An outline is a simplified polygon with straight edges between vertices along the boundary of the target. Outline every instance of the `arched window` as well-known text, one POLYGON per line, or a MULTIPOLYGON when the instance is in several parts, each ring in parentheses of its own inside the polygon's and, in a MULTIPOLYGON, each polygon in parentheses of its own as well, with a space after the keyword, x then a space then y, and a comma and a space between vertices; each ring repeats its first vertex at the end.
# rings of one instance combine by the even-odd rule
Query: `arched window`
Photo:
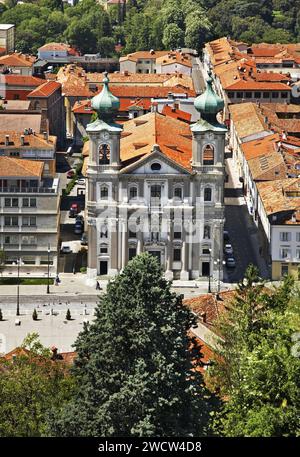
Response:
POLYGON ((206 201, 207 202, 212 200, 212 191, 211 187, 206 187, 204 190, 204 201, 206 201))
POLYGON ((131 186, 129 190, 129 200, 136 199, 138 194, 137 187, 135 186, 131 186))
POLYGON ((182 200, 182 187, 178 186, 174 188, 174 197, 178 199, 182 200))
POLYGON ((40 102, 39 101, 35 101, 34 104, 33 109, 35 110, 39 110, 40 108, 40 102))
POLYGON ((107 144, 101 144, 99 148, 99 164, 102 165, 109 164, 110 160, 110 146, 107 144))
POLYGON ((214 165, 214 147, 210 145, 206 145, 203 150, 203 165, 214 165))
POLYGON ((109 190, 108 192, 108 187, 106 186, 102 186, 100 192, 100 196, 101 200, 107 200, 108 198, 109 190))
POLYGON ((204 231, 203 238, 206 239, 210 239, 211 237, 211 229, 209 225, 205 225, 204 227, 204 231))

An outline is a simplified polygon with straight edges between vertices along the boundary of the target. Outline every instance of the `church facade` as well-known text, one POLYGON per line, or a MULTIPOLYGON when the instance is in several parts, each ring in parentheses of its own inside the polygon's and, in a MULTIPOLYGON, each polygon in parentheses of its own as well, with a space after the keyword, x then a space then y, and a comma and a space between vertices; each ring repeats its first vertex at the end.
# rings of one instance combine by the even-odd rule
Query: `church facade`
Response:
POLYGON ((167 279, 187 280, 210 276, 216 279, 222 279, 224 209, 224 156, 226 128, 216 120, 217 113, 223 109, 223 102, 212 90, 212 80, 208 78, 206 91, 195 100, 195 107, 201 116, 197 122, 190 126, 182 121, 153 112, 127 122, 123 126, 113 122, 119 107, 119 100, 110 93, 108 78, 105 74, 102 92, 92 99, 92 107, 98 112, 98 119, 86 127, 89 138, 89 155, 87 173, 87 196, 88 266, 87 273, 88 283, 94 284, 98 275, 112 277, 122 271, 131 258, 143 252, 148 252, 156 257, 167 279))

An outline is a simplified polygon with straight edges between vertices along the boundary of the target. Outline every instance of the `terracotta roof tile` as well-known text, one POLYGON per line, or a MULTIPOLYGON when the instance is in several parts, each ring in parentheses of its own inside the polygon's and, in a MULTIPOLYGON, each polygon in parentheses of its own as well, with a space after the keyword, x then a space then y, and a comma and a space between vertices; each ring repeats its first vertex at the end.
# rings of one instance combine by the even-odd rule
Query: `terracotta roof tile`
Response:
MULTIPOLYGON (((48 136, 48 141, 44 139, 43 134, 30 134, 26 135, 22 132, 17 132, 15 131, 11 132, 7 131, 3 132, 0 131, 0 149, 4 150, 11 148, 15 149, 16 148, 31 148, 29 149, 35 148, 49 149, 54 150, 56 143, 56 136, 48 136), (7 134, 9 137, 9 144, 7 147, 5 144, 7 134), (21 138, 22 134, 24 137, 24 146, 21 145, 21 138)), ((1 121, 1 114, 0 119, 1 121)))
POLYGON ((240 80, 227 87, 226 86, 226 90, 247 90, 270 91, 290 91, 291 87, 283 83, 269 82, 261 82, 250 80, 244 81, 246 80, 240 80))
POLYGON ((27 95, 27 98, 34 97, 47 97, 54 93, 57 89, 61 88, 61 84, 55 81, 47 81, 42 84, 35 89, 27 95))
POLYGON ((248 164, 251 174, 252 178, 256 181, 270 181, 278 179, 285 179, 287 176, 287 168, 283 157, 280 152, 274 152, 274 153, 261 156, 248 160, 248 164))
POLYGON ((2 74, 1 79, 6 86, 21 86, 36 87, 44 83, 45 81, 44 79, 38 78, 37 77, 20 75, 10 74, 12 75, 3 75, 2 74))
POLYGON ((36 57, 28 55, 25 55, 21 53, 13 53, 11 54, 5 55, 1 57, 0 58, 0 66, 5 65, 5 66, 14 67, 32 67, 35 61, 36 61, 36 57))
POLYGON ((277 149, 277 142, 279 142, 280 138, 279 134, 275 133, 277 134, 272 134, 260 139, 246 142, 242 144, 243 153, 247 161, 248 160, 253 159, 257 157, 263 156, 274 153, 277 149))
POLYGON ((184 111, 180 110, 176 108, 172 108, 171 106, 165 105, 163 109, 162 114, 172 117, 176 119, 181 120, 186 122, 190 122, 191 120, 191 114, 184 111))
POLYGON ((263 133, 268 131, 268 126, 264 123, 264 119, 259 110, 258 106, 254 103, 243 103, 239 104, 234 104, 229 106, 229 109, 232 121, 234 122, 235 129, 240 139, 242 139, 253 134, 263 133))
POLYGON ((30 177, 41 178, 44 166, 44 162, 39 161, 35 161, 23 159, 19 159, 11 157, 0 156, 0 176, 5 177, 30 177))
MULTIPOLYGON (((280 223, 283 224, 300 224, 300 220, 293 220, 292 215, 296 212, 300 212, 300 178, 289 178, 285 179, 266 182, 257 183, 257 188, 265 210, 268 216, 277 213, 286 213, 287 215, 286 219, 282 219, 280 223), (288 192, 291 192, 290 197, 288 192)), ((276 219, 272 222, 276 223, 276 219)))

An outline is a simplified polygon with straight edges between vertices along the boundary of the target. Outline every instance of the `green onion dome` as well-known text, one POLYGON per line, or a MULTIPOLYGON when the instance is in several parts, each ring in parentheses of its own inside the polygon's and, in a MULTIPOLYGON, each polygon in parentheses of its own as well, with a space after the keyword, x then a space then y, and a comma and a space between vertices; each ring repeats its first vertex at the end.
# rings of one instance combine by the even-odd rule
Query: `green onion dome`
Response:
POLYGON ((209 71, 209 76, 206 81, 207 85, 206 89, 203 94, 202 94, 195 99, 194 104, 196 110, 200 113, 202 118, 208 118, 215 117, 219 111, 221 111, 224 107, 224 102, 215 92, 212 86, 212 81, 211 74, 209 71))
POLYGON ((108 73, 105 71, 103 81, 103 88, 101 92, 92 98, 91 102, 91 106, 98 114, 99 118, 111 117, 119 110, 120 104, 120 100, 111 93, 109 89, 109 82, 108 73))

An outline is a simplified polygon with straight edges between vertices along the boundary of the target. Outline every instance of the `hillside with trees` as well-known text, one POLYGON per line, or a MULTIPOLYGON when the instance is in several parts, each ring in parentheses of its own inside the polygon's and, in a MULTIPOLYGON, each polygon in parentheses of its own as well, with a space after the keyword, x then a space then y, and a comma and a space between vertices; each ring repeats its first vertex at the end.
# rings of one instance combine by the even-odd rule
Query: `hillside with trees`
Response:
POLYGON ((73 7, 64 3, 60 0, 38 0, 16 4, 16 0, 6 0, 6 4, 0 4, 0 23, 15 23, 17 27, 16 40, 17 51, 36 53, 39 46, 52 41, 66 41, 84 53, 100 52, 104 56, 111 56, 115 54, 115 45, 120 43, 124 46, 122 53, 126 53, 144 49, 158 49, 188 47, 200 50, 205 42, 222 36, 226 36, 251 43, 256 42, 300 42, 300 0, 128 0, 125 9, 120 5, 115 5, 106 12, 96 0, 82 0, 73 7))

